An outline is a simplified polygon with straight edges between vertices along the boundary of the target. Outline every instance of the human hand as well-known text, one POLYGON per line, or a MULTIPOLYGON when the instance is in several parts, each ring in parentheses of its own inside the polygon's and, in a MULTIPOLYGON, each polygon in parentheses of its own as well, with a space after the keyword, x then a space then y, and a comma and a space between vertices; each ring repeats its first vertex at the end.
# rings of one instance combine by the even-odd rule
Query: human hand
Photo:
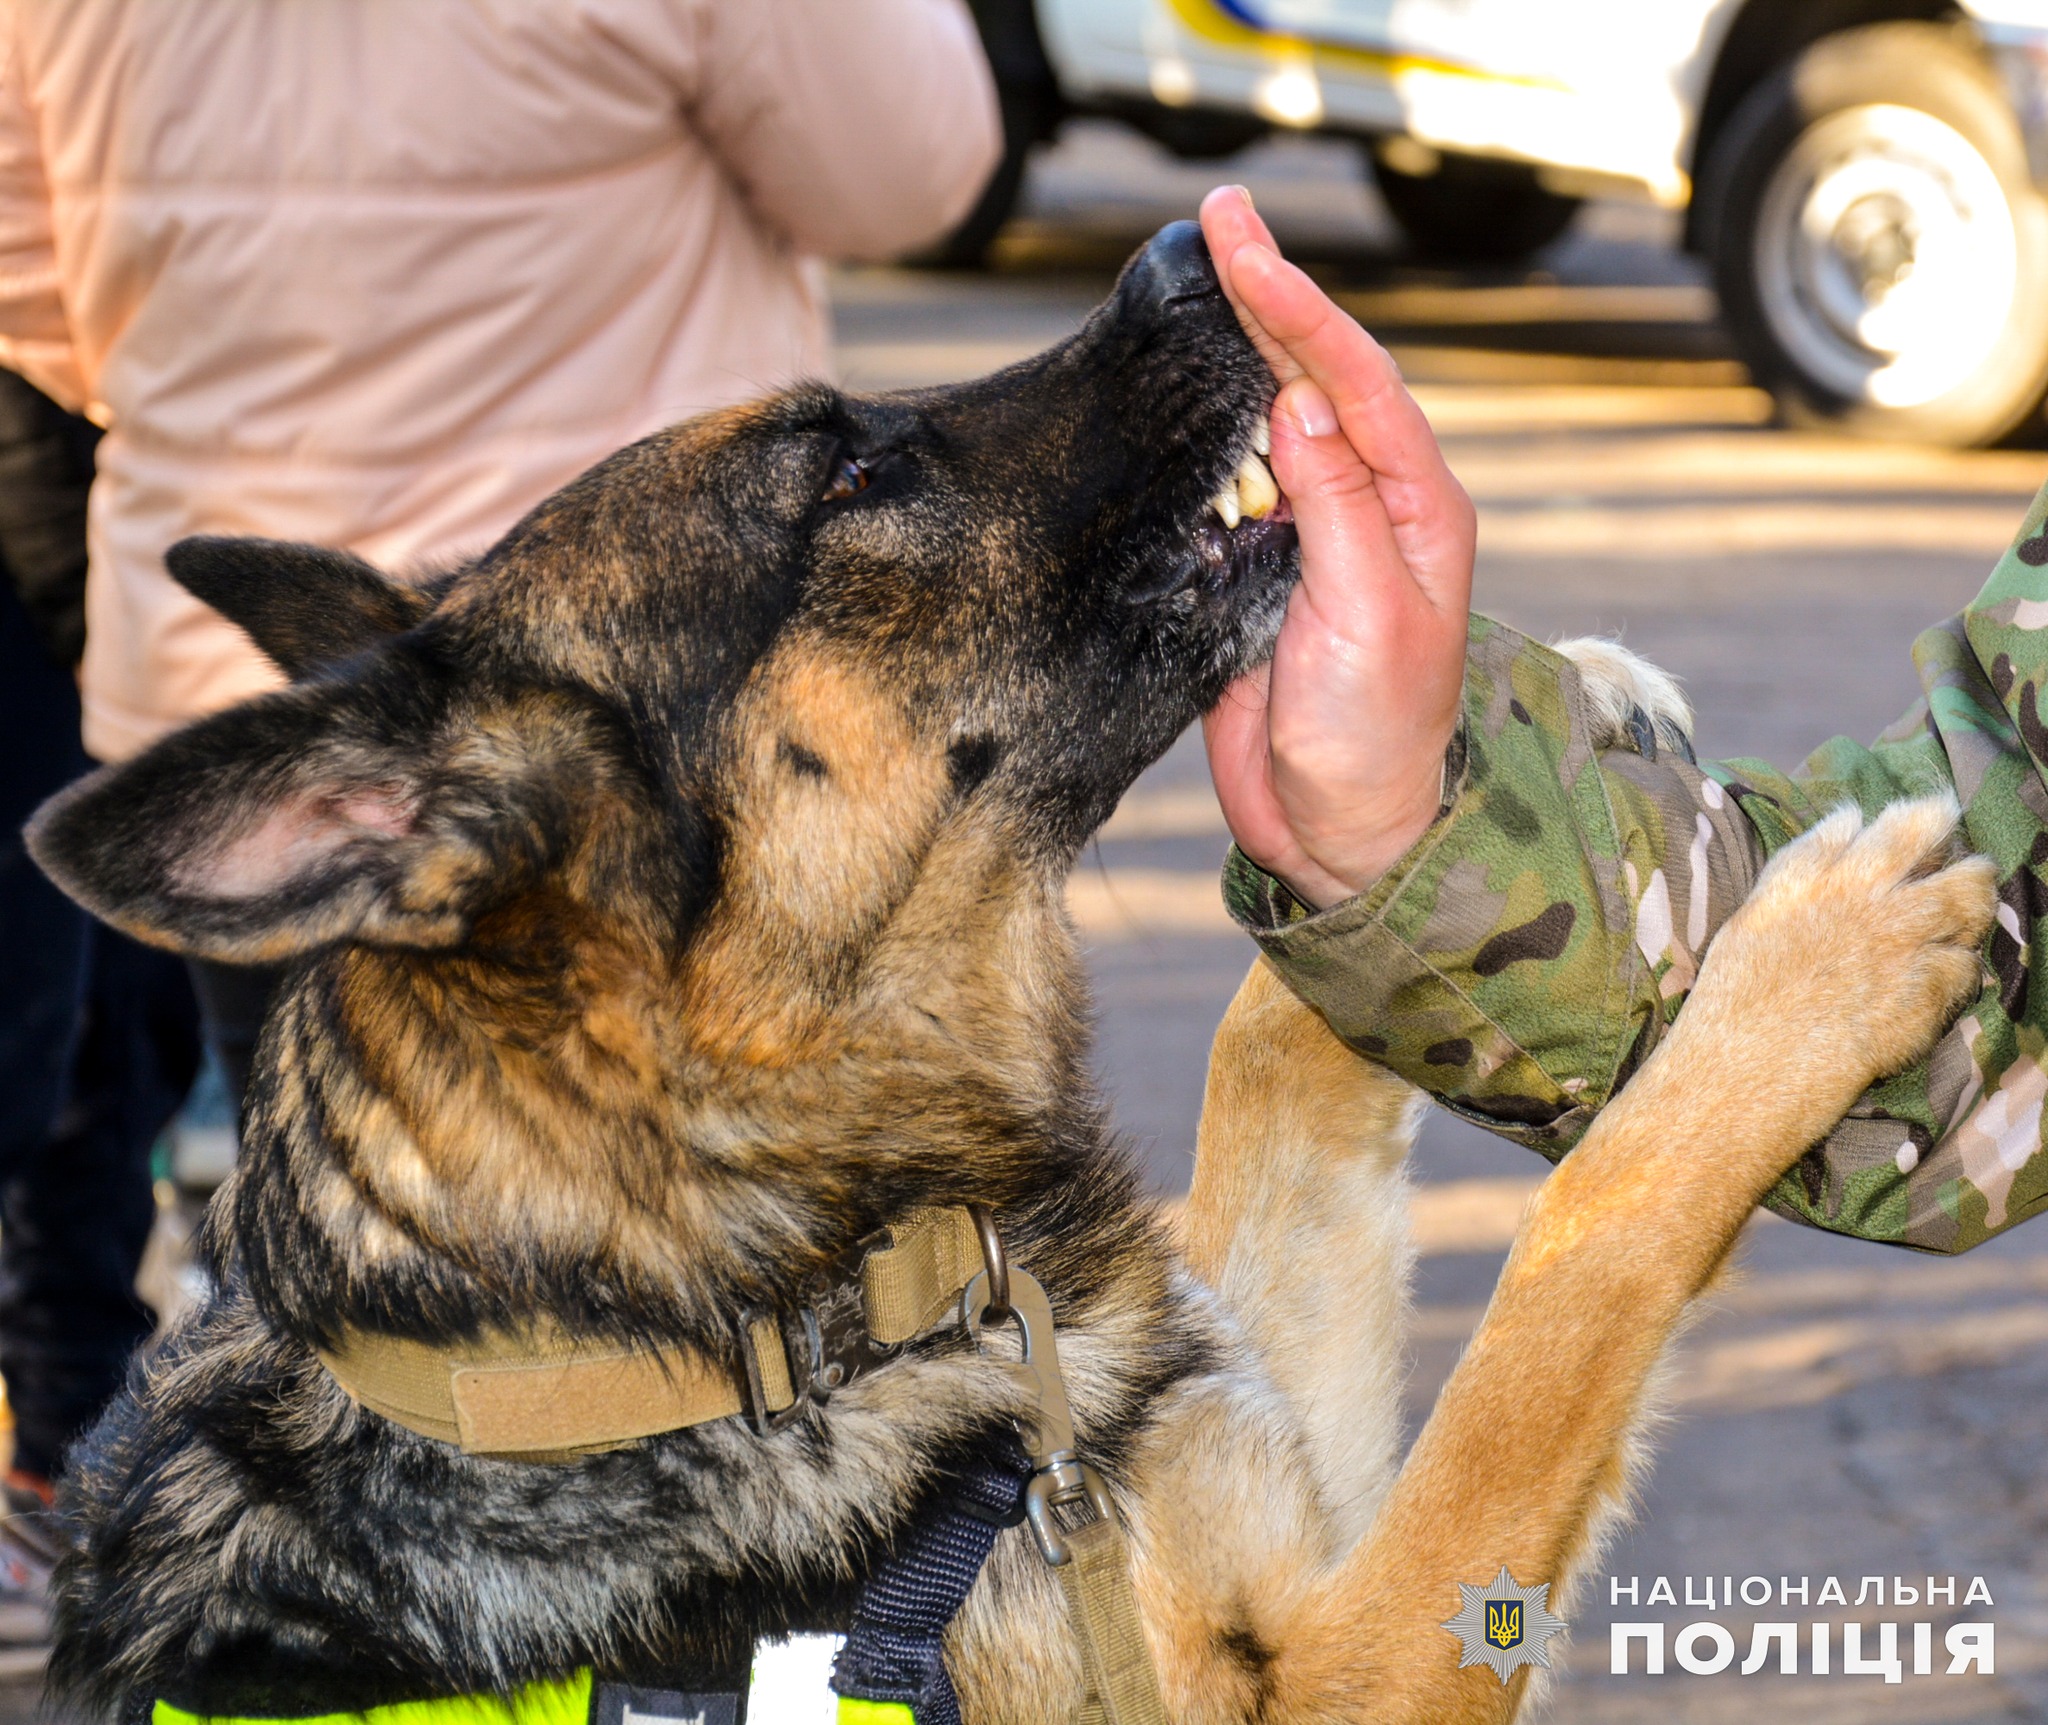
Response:
POLYGON ((1210 766, 1227 824, 1245 853, 1317 909, 1356 895, 1384 873, 1425 831, 1441 806, 1443 762, 1460 707, 1476 529, 1474 510, 1389 355, 1295 266, 1285 261, 1241 188, 1223 186, 1204 199, 1201 222, 1223 288, 1281 385, 1272 414, 1272 471, 1295 511, 1302 566, 1271 664, 1237 681, 1202 722, 1210 766))

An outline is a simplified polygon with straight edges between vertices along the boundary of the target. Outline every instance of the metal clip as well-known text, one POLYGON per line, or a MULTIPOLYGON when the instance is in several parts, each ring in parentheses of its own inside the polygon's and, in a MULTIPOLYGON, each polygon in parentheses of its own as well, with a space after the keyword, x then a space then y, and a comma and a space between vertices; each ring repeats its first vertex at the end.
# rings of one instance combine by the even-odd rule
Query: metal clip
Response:
POLYGON ((981 1204, 966 1205, 975 1227, 989 1279, 988 1301, 984 1316, 1001 1320, 1009 1317, 1009 1269, 1006 1250, 989 1207, 981 1204))
POLYGON ((1023 1340, 1020 1369, 1033 1395, 1034 1411, 1026 1417, 1024 1439, 1034 1471, 1026 1489, 1025 1511, 1042 1555, 1050 1566, 1059 1567, 1071 1560, 1068 1532, 1054 1512, 1085 1503, 1097 1519, 1112 1520, 1116 1512, 1104 1480, 1076 1452, 1071 1410, 1059 1367, 1052 1312, 1043 1287, 1027 1272, 1009 1267, 1006 1312, 998 1314, 988 1271, 978 1272, 962 1293, 962 1321, 978 1344, 984 1319, 1013 1322, 1023 1340))
POLYGON ((900 1345, 875 1342, 867 1327, 861 1271, 868 1253, 887 1245, 891 1237, 885 1229, 867 1237, 810 1280, 805 1289, 805 1303, 786 1313, 753 1308, 741 1313, 738 1327, 746 1421, 758 1436, 771 1436, 800 1418, 809 1404, 823 1405, 831 1395, 900 1353, 900 1345), (794 1400, 779 1412, 769 1410, 752 1337, 753 1325, 764 1317, 772 1319, 787 1354, 794 1400))

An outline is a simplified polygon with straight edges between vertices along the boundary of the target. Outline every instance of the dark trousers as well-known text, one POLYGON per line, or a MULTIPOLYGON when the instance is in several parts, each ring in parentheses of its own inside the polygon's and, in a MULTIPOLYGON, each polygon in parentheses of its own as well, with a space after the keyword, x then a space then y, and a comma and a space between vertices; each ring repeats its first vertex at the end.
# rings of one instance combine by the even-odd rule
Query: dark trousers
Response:
POLYGON ((91 766, 78 743, 80 718, 73 678, 44 653, 12 588, 0 582, 0 860, 0 1183, 0 1365, 16 1415, 16 1466, 44 1475, 120 1384, 128 1358, 153 1325, 133 1283, 155 1214, 149 1163, 153 1144, 191 1085, 199 1056, 194 1009, 183 964, 92 921, 45 881, 27 856, 18 832, 37 802, 91 766))

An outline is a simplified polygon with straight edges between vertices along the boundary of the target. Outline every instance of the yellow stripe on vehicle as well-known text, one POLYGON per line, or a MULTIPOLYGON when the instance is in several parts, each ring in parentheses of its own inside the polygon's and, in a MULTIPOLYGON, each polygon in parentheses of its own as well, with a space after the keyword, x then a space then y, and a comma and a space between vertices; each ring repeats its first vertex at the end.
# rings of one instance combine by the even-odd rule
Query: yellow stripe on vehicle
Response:
POLYGON ((1538 75, 1502 73, 1432 56, 1370 49, 1258 28, 1228 13, 1212 0, 1163 0, 1172 16, 1193 34, 1207 42, 1244 51, 1283 55, 1309 53, 1319 61, 1380 74, 1391 79, 1409 73, 1431 74, 1564 92, 1572 88, 1560 79, 1538 75))

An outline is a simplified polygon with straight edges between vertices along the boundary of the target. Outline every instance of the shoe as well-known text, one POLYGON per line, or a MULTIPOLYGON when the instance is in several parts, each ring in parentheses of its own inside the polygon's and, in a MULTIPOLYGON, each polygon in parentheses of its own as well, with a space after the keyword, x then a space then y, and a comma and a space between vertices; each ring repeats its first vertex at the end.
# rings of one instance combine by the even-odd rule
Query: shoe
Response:
POLYGON ((0 1648, 46 1647, 50 1638, 51 1622, 49 1582, 62 1548, 45 1488, 12 1476, 0 1482, 0 1648))

